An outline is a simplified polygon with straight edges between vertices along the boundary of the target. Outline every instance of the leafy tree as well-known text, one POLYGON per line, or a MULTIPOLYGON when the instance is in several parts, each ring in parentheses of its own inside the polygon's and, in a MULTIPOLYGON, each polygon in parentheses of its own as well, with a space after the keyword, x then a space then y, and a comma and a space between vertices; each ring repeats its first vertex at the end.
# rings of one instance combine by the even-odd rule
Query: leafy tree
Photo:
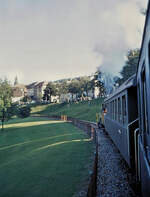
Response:
POLYGON ((14 86, 18 84, 18 79, 16 75, 14 82, 14 86))
POLYGON ((147 11, 147 9, 143 8, 142 9, 141 7, 140 12, 142 15, 146 15, 147 11))
POLYGON ((10 118, 11 120, 11 117, 17 115, 18 113, 18 105, 16 103, 12 103, 10 107, 8 107, 6 113, 5 111, 6 115, 6 120, 7 122, 10 118))
POLYGON ((30 96, 27 95, 23 97, 22 100, 22 101, 26 103, 26 102, 30 102, 32 100, 30 96))
POLYGON ((139 57, 140 51, 139 49, 132 49, 134 50, 129 50, 127 54, 127 59, 124 66, 123 67, 120 73, 121 74, 121 78, 119 77, 114 81, 120 85, 124 82, 134 74, 136 73, 138 64, 139 57))
POLYGON ((79 80, 79 89, 82 96, 83 97, 84 96, 83 93, 86 92, 87 97, 88 95, 88 91, 91 90, 90 81, 90 77, 84 76, 86 77, 81 77, 79 80))
POLYGON ((61 83, 57 83, 56 86, 57 92, 56 93, 59 97, 59 99, 62 94, 67 94, 68 92, 68 86, 66 81, 62 81, 61 83))
POLYGON ((47 84, 45 91, 44 89, 44 93, 43 100, 50 101, 51 103, 51 98, 52 96, 56 96, 57 92, 56 85, 54 83, 50 82, 47 84))
POLYGON ((3 80, 0 80, 0 119, 2 123, 2 131, 3 129, 4 121, 9 119, 11 115, 10 115, 9 111, 10 112, 11 103, 12 91, 11 87, 8 81, 7 80, 7 79, 3 80))
POLYGON ((80 89, 79 91, 79 81, 77 80, 73 80, 69 83, 68 88, 68 92, 72 94, 72 101, 73 99, 73 94, 75 94, 79 93, 80 89))

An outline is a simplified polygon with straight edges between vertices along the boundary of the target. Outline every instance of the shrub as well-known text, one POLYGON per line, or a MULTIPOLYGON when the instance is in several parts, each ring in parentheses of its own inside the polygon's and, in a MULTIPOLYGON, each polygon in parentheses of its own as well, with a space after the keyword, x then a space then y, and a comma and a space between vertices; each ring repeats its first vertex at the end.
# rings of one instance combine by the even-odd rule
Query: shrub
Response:
POLYGON ((30 116, 31 108, 28 106, 22 106, 24 107, 20 107, 18 110, 18 112, 17 116, 21 118, 25 118, 30 116))

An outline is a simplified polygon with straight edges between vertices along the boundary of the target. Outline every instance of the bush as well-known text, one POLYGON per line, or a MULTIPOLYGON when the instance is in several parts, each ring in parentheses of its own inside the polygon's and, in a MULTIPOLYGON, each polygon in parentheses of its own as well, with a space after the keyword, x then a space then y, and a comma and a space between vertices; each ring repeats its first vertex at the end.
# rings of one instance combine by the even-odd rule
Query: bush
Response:
POLYGON ((21 107, 18 109, 18 113, 17 116, 21 118, 25 118, 30 116, 31 108, 28 106, 23 106, 25 107, 21 107))

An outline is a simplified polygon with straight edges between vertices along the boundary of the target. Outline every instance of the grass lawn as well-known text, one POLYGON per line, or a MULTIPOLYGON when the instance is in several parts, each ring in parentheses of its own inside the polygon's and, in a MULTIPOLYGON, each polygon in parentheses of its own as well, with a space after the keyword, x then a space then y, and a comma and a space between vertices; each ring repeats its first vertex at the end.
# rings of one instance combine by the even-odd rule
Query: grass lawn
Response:
POLYGON ((101 98, 97 99, 95 99, 89 102, 90 101, 84 101, 77 103, 68 104, 64 103, 60 104, 54 104, 40 105, 33 107, 32 108, 32 112, 33 114, 48 115, 67 115, 71 117, 77 118, 82 120, 86 120, 94 122, 96 122, 96 113, 100 113, 101 109, 101 105, 103 101, 103 99, 101 98))
POLYGON ((94 145, 90 140, 83 132, 72 125, 61 121, 57 121, 44 118, 27 118, 25 119, 21 119, 11 120, 5 127, 4 131, 0 133, 0 196, 3 197, 71 197, 76 191, 80 189, 79 186, 82 185, 82 181, 85 181, 89 175, 88 165, 92 154, 94 145))

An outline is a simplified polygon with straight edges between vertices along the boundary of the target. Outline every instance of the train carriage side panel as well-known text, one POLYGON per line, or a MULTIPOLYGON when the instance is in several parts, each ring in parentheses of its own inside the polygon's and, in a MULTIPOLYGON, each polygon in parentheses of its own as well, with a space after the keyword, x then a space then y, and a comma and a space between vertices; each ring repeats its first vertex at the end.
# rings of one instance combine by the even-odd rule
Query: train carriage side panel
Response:
POLYGON ((128 107, 127 93, 128 93, 126 88, 124 91, 117 95, 113 98, 107 101, 107 103, 111 103, 113 99, 118 101, 119 98, 121 114, 118 114, 118 110, 119 106, 117 103, 117 120, 113 120, 111 115, 109 111, 108 112, 105 116, 105 128, 108 133, 119 150, 129 165, 130 165, 130 149, 129 151, 130 146, 129 145, 130 141, 128 135, 127 127, 128 121, 128 107), (123 100, 124 96, 126 98, 125 102, 127 103, 125 105, 126 109, 126 117, 123 117, 122 110, 123 100), (122 120, 125 118, 125 121, 122 120))
POLYGON ((140 175, 140 179, 142 187, 142 193, 144 197, 146 196, 150 196, 150 2, 149 0, 147 11, 146 21, 145 24, 143 37, 138 66, 137 76, 138 92, 138 96, 139 120, 140 124, 139 125, 139 147, 139 156, 138 161, 139 159, 139 166, 138 164, 140 175))
POLYGON ((142 189, 142 193, 144 197, 150 197, 150 172, 149 163, 147 159, 146 158, 146 153, 145 153, 143 145, 142 140, 143 139, 139 138, 139 151, 140 163, 140 167, 139 165, 140 169, 139 170, 140 174, 140 178, 142 189))

